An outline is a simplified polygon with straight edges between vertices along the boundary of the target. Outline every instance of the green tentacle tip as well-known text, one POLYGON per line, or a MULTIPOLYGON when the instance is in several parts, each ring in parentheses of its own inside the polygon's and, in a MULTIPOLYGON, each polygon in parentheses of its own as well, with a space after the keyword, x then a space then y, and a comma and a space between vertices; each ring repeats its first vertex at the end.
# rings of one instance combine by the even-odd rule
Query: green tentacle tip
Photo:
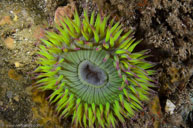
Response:
POLYGON ((150 77, 156 72, 150 68, 152 68, 153 64, 143 59, 148 57, 148 50, 145 50, 137 52, 133 52, 135 48, 140 42, 131 37, 131 30, 124 34, 120 22, 114 23, 114 20, 108 21, 109 17, 102 17, 98 13, 95 18, 95 12, 92 12, 89 18, 87 11, 84 9, 84 18, 81 20, 78 15, 77 10, 74 14, 74 19, 70 19, 66 15, 61 22, 61 26, 56 24, 57 31, 53 32, 47 32, 46 38, 42 40, 43 44, 40 46, 39 57, 37 62, 40 66, 34 71, 38 74, 37 79, 38 88, 44 91, 51 90, 52 92, 49 98, 49 102, 57 105, 56 110, 60 115, 59 117, 65 118, 71 115, 72 119, 72 125, 76 127, 117 127, 118 123, 125 123, 125 119, 134 116, 136 111, 142 109, 142 102, 148 100, 148 95, 151 90, 150 87, 154 87, 154 80, 150 77))

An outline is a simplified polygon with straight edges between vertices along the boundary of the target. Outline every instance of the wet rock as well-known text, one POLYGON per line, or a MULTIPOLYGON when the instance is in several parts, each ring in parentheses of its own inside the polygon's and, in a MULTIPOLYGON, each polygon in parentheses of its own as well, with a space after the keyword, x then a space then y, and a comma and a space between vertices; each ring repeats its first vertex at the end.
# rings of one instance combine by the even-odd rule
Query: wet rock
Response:
POLYGON ((170 125, 173 126, 177 127, 184 126, 183 120, 181 115, 179 114, 174 114, 170 116, 169 116, 167 120, 170 125))
POLYGON ((30 115, 31 117, 30 110, 30 103, 24 99, 22 99, 19 103, 18 105, 13 102, 12 103, 12 104, 5 103, 2 107, 1 105, 0 112, 0 116, 1 120, 2 118, 8 122, 13 125, 20 124, 22 123, 25 124, 28 122, 30 115))
POLYGON ((187 122, 189 124, 190 128, 192 128, 193 126, 193 110, 189 112, 187 122))

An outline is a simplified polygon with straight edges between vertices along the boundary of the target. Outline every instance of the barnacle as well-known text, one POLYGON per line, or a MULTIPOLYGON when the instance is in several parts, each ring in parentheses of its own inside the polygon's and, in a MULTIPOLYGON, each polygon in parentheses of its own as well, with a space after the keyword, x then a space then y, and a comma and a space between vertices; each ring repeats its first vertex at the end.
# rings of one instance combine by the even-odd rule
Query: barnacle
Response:
POLYGON ((136 40, 131 36, 132 31, 129 31, 123 34, 123 28, 121 24, 113 19, 109 21, 110 16, 105 16, 103 17, 99 14, 95 14, 94 10, 90 17, 85 9, 82 21, 79 17, 77 11, 75 11, 73 20, 66 16, 61 20, 60 25, 56 25, 56 32, 47 32, 46 38, 41 40, 44 44, 40 46, 38 64, 41 64, 34 72, 38 72, 37 79, 38 88, 44 91, 47 90, 53 90, 49 98, 50 103, 56 105, 56 110, 59 114, 60 117, 65 118, 71 115, 72 119, 72 125, 79 127, 115 127, 120 122, 124 124, 126 118, 132 117, 135 113, 135 111, 142 109, 142 101, 148 100, 148 94, 150 90, 150 87, 154 87, 153 80, 150 76, 156 71, 149 69, 153 67, 153 64, 144 60, 148 55, 149 50, 145 50, 138 52, 133 52, 134 48, 141 42, 136 40))

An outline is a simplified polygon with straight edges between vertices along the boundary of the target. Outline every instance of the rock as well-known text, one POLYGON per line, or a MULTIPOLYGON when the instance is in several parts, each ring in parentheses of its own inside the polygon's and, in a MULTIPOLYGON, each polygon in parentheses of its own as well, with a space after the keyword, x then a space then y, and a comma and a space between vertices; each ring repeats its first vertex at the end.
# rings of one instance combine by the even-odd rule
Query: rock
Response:
POLYGON ((181 115, 179 114, 175 114, 171 115, 168 119, 169 124, 171 124, 173 126, 181 127, 179 126, 183 125, 183 120, 181 115))

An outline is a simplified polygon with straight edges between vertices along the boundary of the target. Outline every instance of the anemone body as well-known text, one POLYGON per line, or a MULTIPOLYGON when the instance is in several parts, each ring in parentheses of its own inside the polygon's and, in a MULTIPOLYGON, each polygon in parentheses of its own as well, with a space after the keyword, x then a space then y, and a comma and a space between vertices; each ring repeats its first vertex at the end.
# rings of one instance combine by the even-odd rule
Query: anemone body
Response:
POLYGON ((84 17, 81 21, 76 10, 75 12, 73 20, 66 16, 63 19, 60 26, 56 25, 57 32, 47 32, 45 39, 42 39, 43 45, 40 46, 38 65, 39 63, 40 65, 36 70, 39 74, 37 77, 37 84, 39 84, 38 88, 45 91, 48 90, 53 90, 49 98, 50 103, 54 103, 56 106, 56 110, 63 119, 71 115, 72 119, 72 125, 79 127, 115 127, 120 122, 124 124, 126 118, 134 116, 135 112, 142 109, 142 102, 148 100, 148 95, 150 88, 154 86, 152 78, 150 76, 154 74, 154 71, 150 69, 154 65, 144 60, 147 56, 148 50, 144 50, 139 52, 132 52, 138 43, 141 43, 130 36, 132 31, 130 31, 123 33, 122 25, 118 22, 114 23, 114 19, 109 21, 109 16, 100 17, 102 16, 93 12, 89 18, 86 10, 84 13, 84 17))

